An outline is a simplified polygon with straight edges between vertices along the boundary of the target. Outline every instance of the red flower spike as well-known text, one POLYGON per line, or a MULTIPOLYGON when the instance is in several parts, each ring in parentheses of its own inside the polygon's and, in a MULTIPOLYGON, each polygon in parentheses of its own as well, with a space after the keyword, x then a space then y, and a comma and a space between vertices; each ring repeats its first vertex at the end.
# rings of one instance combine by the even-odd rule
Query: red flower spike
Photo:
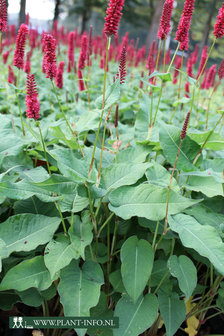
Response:
POLYGON ((6 0, 0 0, 0 32, 5 32, 7 29, 7 17, 8 19, 7 9, 6 0))
POLYGON ((16 82, 16 78, 13 71, 12 67, 9 65, 8 66, 8 83, 14 84, 15 86, 16 82))
POLYGON ((179 22, 178 29, 177 31, 175 40, 177 40, 180 44, 180 50, 187 50, 189 46, 189 33, 194 7, 195 0, 186 0, 184 6, 183 12, 181 18, 179 22))
POLYGON ((221 64, 218 70, 218 74, 220 81, 224 78, 224 59, 221 63, 221 64))
POLYGON ((85 89, 85 87, 82 75, 82 71, 79 69, 78 68, 78 73, 79 87, 79 91, 84 91, 85 89))
POLYGON ((55 48, 56 50, 56 41, 53 36, 49 34, 45 34, 43 44, 44 42, 44 62, 43 60, 44 69, 46 73, 46 78, 50 78, 51 80, 55 77, 57 72, 56 55, 55 48))
POLYGON ((7 51, 3 54, 3 63, 6 64, 9 56, 10 51, 9 50, 7 51))
POLYGON ((88 50, 88 66, 90 62, 90 56, 91 56, 93 52, 92 47, 93 47, 92 44, 92 36, 93 28, 91 24, 90 28, 89 33, 88 50))
POLYGON ((223 37, 224 33, 224 1, 223 4, 219 11, 216 22, 214 26, 214 30, 213 33, 216 38, 219 38, 223 37))
POLYGON ((160 25, 158 33, 158 39, 164 40, 166 38, 170 31, 170 24, 172 13, 173 6, 174 0, 166 0, 164 4, 162 16, 161 15, 160 25))
POLYGON ((25 71, 28 75, 31 71, 31 64, 30 60, 32 52, 30 50, 27 54, 26 58, 26 62, 24 66, 24 73, 25 71))
POLYGON ((62 60, 59 64, 55 80, 56 80, 56 86, 60 89, 64 88, 63 87, 63 74, 65 62, 63 61, 62 60))
POLYGON ((28 118, 32 118, 36 120, 39 118, 40 104, 39 104, 37 88, 34 74, 27 74, 27 87, 26 104, 27 108, 26 113, 28 118))
POLYGON ((122 14, 122 9, 124 4, 124 0, 109 0, 107 11, 107 16, 105 17, 104 32, 105 33, 107 37, 109 37, 113 35, 117 35, 119 24, 122 14))
POLYGON ((187 114, 187 116, 186 116, 184 124, 182 129, 181 134, 180 136, 182 140, 186 137, 187 129, 189 123, 190 115, 190 110, 187 114))
POLYGON ((199 47, 200 46, 196 45, 195 49, 192 54, 192 60, 193 64, 196 64, 197 63, 198 55, 199 47))
POLYGON ((165 63, 166 65, 170 64, 171 58, 171 51, 172 50, 168 49, 165 55, 165 63))
POLYGON ((68 36, 68 65, 67 72, 69 72, 70 73, 72 68, 74 67, 74 56, 75 40, 75 34, 74 32, 70 32, 68 36))
POLYGON ((85 63, 87 56, 87 35, 85 32, 82 36, 81 46, 79 59, 78 68, 81 70, 85 68, 85 63))
POLYGON ((215 78, 217 69, 217 65, 215 64, 211 66, 208 72, 207 80, 206 81, 205 88, 208 89, 214 86, 215 78))
POLYGON ((125 83, 126 75, 126 63, 127 53, 126 46, 123 46, 122 52, 121 53, 119 69, 120 75, 120 84, 121 84, 125 83))
MULTIPOLYGON (((203 49, 200 62, 199 68, 197 76, 197 80, 198 79, 200 75, 205 63, 207 59, 208 53, 208 48, 206 45, 203 49)), ((205 70, 204 68, 204 70, 203 73, 205 70)))
POLYGON ((186 82, 185 87, 185 97, 189 98, 190 88, 189 82, 186 82))
POLYGON ((24 51, 28 33, 28 27, 24 24, 23 23, 20 27, 17 37, 16 42, 16 48, 14 54, 13 65, 15 66, 19 69, 23 69, 24 65, 24 51))
POLYGON ((26 15, 25 22, 25 23, 28 27, 30 22, 30 17, 28 12, 26 15))
POLYGON ((193 77, 193 64, 192 57, 189 57, 187 61, 187 72, 188 76, 193 77))

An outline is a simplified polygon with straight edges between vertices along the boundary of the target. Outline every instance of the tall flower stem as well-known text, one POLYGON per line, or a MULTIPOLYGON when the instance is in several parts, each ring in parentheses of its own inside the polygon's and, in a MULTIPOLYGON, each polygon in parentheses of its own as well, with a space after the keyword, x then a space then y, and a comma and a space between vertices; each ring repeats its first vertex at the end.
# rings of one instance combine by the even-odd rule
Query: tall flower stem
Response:
POLYGON ((110 108, 104 124, 103 137, 102 141, 101 150, 100 161, 98 170, 97 185, 99 185, 100 179, 100 175, 102 163, 103 154, 105 141, 106 129, 107 123, 109 119, 109 116, 111 112, 112 108, 112 105, 110 108))
POLYGON ((214 94, 217 88, 220 83, 220 81, 218 81, 213 89, 213 90, 209 98, 208 97, 209 103, 208 101, 208 106, 206 114, 206 122, 205 131, 207 131, 208 124, 208 120, 210 108, 211 101, 214 94))
POLYGON ((175 59, 180 46, 180 43, 178 43, 177 47, 172 59, 168 68, 167 73, 169 73, 175 59))
MULTIPOLYGON (((50 167, 47 156, 46 148, 42 132, 38 121, 37 124, 39 130, 41 141, 41 142, 43 149, 46 162, 48 170, 49 175, 51 176, 51 172, 50 167)), ((63 229, 65 234, 67 235, 67 231, 63 216, 61 210, 60 206, 56 201, 54 202, 57 209, 60 215, 62 223, 63 229)))
POLYGON ((90 178, 93 166, 96 149, 98 139, 101 125, 104 113, 105 106, 105 102, 106 84, 107 71, 108 59, 108 54, 110 46, 111 38, 112 37, 108 37, 107 40, 106 53, 105 66, 104 73, 103 90, 103 96, 102 109, 99 123, 97 132, 93 150, 91 162, 88 175, 88 178, 90 178))
POLYGON ((202 69, 196 82, 195 86, 197 86, 197 85, 199 82, 204 71, 207 64, 208 60, 210 57, 214 47, 217 39, 215 37, 215 39, 213 43, 207 56, 207 58, 202 69))
POLYGON ((163 63, 163 71, 165 74, 165 70, 166 56, 166 37, 165 35, 164 44, 164 48, 163 63))
POLYGON ((183 139, 181 139, 178 150, 175 162, 171 175, 168 186, 167 198, 166 207, 165 221, 163 234, 165 235, 167 231, 168 215, 169 196, 170 196, 171 185, 174 174, 176 167, 176 166, 179 156, 183 139))
POLYGON ((23 120, 21 108, 18 95, 17 91, 15 88, 16 99, 17 97, 17 102, 19 110, 21 122, 22 130, 24 138, 25 138, 25 130, 23 120))
POLYGON ((74 137, 76 138, 79 149, 82 156, 84 156, 83 152, 78 140, 78 137, 75 137, 74 132, 66 116, 62 106, 56 89, 54 83, 52 79, 51 81, 53 89, 54 92, 57 99, 58 103, 61 113, 62 113, 67 125, 71 132, 74 137))
POLYGON ((162 41, 160 41, 159 49, 156 61, 155 70, 156 71, 157 71, 159 63, 161 53, 162 47, 162 41))

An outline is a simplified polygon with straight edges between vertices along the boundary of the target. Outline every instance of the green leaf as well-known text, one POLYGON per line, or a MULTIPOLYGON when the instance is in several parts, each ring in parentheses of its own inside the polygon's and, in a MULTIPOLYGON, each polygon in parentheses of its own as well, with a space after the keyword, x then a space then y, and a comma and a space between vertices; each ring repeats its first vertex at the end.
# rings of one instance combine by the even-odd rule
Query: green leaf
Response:
MULTIPOLYGON (((86 159, 81 159, 76 157, 72 150, 59 148, 55 150, 51 151, 52 155, 56 157, 58 162, 58 167, 61 172, 64 176, 72 179, 72 181, 77 182, 84 182, 89 179, 88 178, 88 173, 90 165, 90 161, 89 163, 86 159)), ((94 167, 92 173, 91 177, 94 181, 91 180, 93 183, 97 176, 97 172, 94 167)))
MULTIPOLYGON (((127 186, 121 187, 111 192, 109 198, 110 202, 109 207, 111 211, 115 212, 116 215, 124 219, 128 219, 134 216, 143 217, 154 221, 161 220, 165 217, 166 210, 167 194, 168 190, 166 188, 162 188, 149 184, 142 184, 138 186, 127 186)), ((182 197, 178 194, 172 190, 170 190, 169 203, 169 214, 175 214, 201 201, 202 200, 194 200, 182 197)))
POLYGON ((54 278, 57 273, 58 272, 65 267, 70 263, 72 259, 77 259, 79 258, 79 254, 77 255, 75 247, 71 244, 69 239, 63 235, 59 235, 55 240, 51 240, 45 249, 44 261, 46 266, 51 274, 51 278, 54 278))
POLYGON ((144 162, 148 154, 149 155, 151 151, 151 149, 149 146, 137 145, 134 147, 129 146, 127 149, 120 150, 116 157, 117 163, 125 163, 129 162, 129 163, 133 162, 136 163, 140 163, 144 162))
POLYGON ((173 103, 174 108, 175 107, 181 104, 186 104, 191 102, 193 100, 191 99, 186 97, 182 97, 184 98, 178 100, 173 103))
POLYGON ((121 260, 122 264, 121 267, 121 271, 123 282, 128 294, 132 299, 135 304, 142 293, 149 279, 152 270, 154 257, 154 253, 151 246, 147 241, 142 239, 138 240, 137 236, 132 236, 126 240, 121 249, 121 260))
POLYGON ((112 190, 124 185, 128 185, 135 184, 144 174, 146 170, 150 165, 149 163, 121 163, 119 164, 114 164, 102 170, 101 180, 100 187, 107 190, 108 191, 112 190))
MULTIPOLYGON (((120 81, 118 78, 111 86, 110 84, 106 90, 105 97, 105 106, 104 108, 105 110, 111 107, 114 103, 118 102, 118 101, 120 97, 120 81)), ((97 108, 100 109, 102 109, 103 96, 101 94, 101 96, 97 98, 95 103, 97 108)))
POLYGON ((35 256, 37 257, 23 261, 9 270, 4 277, 0 285, 0 290, 2 291, 12 289, 19 291, 23 291, 28 289, 32 287, 37 288, 40 290, 45 290, 50 287, 52 282, 50 274, 45 265, 43 256, 35 256))
POLYGON ((195 133, 189 132, 189 134, 190 138, 194 140, 196 142, 201 146, 202 146, 209 136, 209 138, 204 147, 205 149, 207 148, 213 150, 219 151, 224 149, 224 139, 220 134, 216 133, 212 133, 212 135, 210 136, 208 135, 212 132, 209 131, 205 132, 201 132, 197 131, 197 133, 195 133))
POLYGON ((84 132, 91 130, 97 130, 99 123, 100 117, 98 111, 91 110, 91 111, 86 112, 81 115, 77 123, 76 124, 76 128, 79 133, 84 132))
MULTIPOLYGON (((174 126, 166 125, 162 125, 160 129, 160 142, 165 155, 168 161, 173 165, 174 165, 178 151, 179 146, 180 142, 180 136, 181 130, 174 126)), ((193 164, 195 158, 200 150, 200 146, 197 143, 187 136, 183 140, 179 156, 176 167, 181 170, 186 171, 192 171, 197 169, 193 164)))
POLYGON ((13 199, 19 200, 23 200, 31 197, 35 195, 37 197, 42 201, 45 202, 55 202, 55 201, 60 199, 62 197, 55 197, 53 192, 48 191, 22 180, 22 181, 16 183, 4 182, 0 183, 0 195, 2 194, 7 197, 13 199))
POLYGON ((210 261, 219 272, 220 274, 224 275, 224 244, 222 240, 214 227, 207 225, 203 225, 199 224, 197 220, 190 216, 182 214, 179 214, 174 216, 168 216, 168 221, 170 226, 172 230, 178 233, 182 243, 186 247, 192 248, 197 251, 200 255, 209 259, 210 261))
POLYGON ((169 258, 168 263, 168 267, 172 276, 176 277, 178 280, 179 286, 182 291, 185 295, 185 301, 187 302, 192 294, 197 284, 197 272, 196 268, 191 260, 186 256, 182 255, 178 257, 175 255, 173 255, 169 258))
POLYGON ((223 188, 221 183, 216 182, 214 178, 211 176, 190 176, 190 177, 187 183, 181 185, 187 189, 192 190, 197 192, 201 192, 207 196, 209 197, 213 197, 219 195, 223 196, 223 188))
POLYGON ((185 318, 186 314, 186 309, 185 304, 183 300, 179 300, 178 296, 176 293, 172 293, 172 295, 168 295, 165 293, 160 291, 158 295, 159 307, 162 318, 165 324, 166 330, 166 336, 173 336, 178 329, 181 325, 185 318))
POLYGON ((111 284, 112 285, 115 292, 124 293, 126 292, 122 279, 121 272, 121 270, 119 269, 113 272, 109 275, 109 279, 111 284))
MULTIPOLYGON (((156 162, 153 162, 153 166, 147 169, 147 170, 145 174, 148 181, 152 184, 162 187, 168 187, 171 175, 165 168, 156 162)), ((171 183, 171 187, 174 191, 179 192, 179 187, 175 179, 173 178, 171 183)))
POLYGON ((156 77, 160 78, 163 82, 167 82, 172 81, 171 74, 169 73, 161 73, 157 71, 155 71, 147 78, 151 79, 150 78, 156 77))
POLYGON ((0 236, 6 245, 2 248, 4 249, 0 248, 0 257, 8 257, 12 252, 25 251, 30 251, 36 248, 37 246, 42 245, 50 241, 58 227, 61 221, 59 217, 49 217, 41 215, 31 214, 19 214, 21 215, 10 216, 5 222, 1 223, 0 228, 0 236))
POLYGON ((103 273, 99 265, 94 262, 89 260, 84 263, 81 270, 79 267, 79 262, 73 260, 70 265, 65 268, 61 271, 61 279, 58 287, 58 291, 61 299, 61 302, 64 308, 64 312, 65 316, 89 316, 89 312, 90 308, 96 306, 98 302, 100 295, 100 288, 104 281, 103 273))
POLYGON ((119 328, 114 330, 114 336, 137 336, 141 334, 151 326, 155 320, 157 316, 158 312, 158 304, 156 296, 151 294, 148 294, 140 297, 138 301, 134 304, 131 299, 127 295, 123 295, 121 299, 118 302, 115 309, 114 316, 119 317, 119 328))
POLYGON ((92 243, 93 235, 92 230, 93 228, 90 217, 90 215, 89 211, 83 211, 81 221, 79 216, 74 216, 74 218, 69 220, 74 222, 73 223, 69 229, 69 234, 73 248, 74 248, 75 252, 74 256, 76 259, 80 257, 80 255, 83 260, 85 260, 85 254, 84 254, 86 246, 90 245, 91 241, 92 243))

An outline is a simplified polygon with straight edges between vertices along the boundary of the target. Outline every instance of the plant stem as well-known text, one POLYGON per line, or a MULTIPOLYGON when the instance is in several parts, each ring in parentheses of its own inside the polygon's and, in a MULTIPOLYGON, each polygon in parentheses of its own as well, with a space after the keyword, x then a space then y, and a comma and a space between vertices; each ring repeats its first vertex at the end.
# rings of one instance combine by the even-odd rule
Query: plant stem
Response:
POLYGON ((16 99, 17 97, 17 102, 19 110, 21 122, 22 130, 24 138, 25 138, 25 132, 23 120, 22 113, 21 109, 18 95, 16 90, 15 88, 16 99))
POLYGON ((100 234, 104 228, 110 221, 114 215, 114 213, 111 213, 111 214, 100 228, 98 232, 97 237, 101 236, 100 235, 100 234))
POLYGON ((106 53, 105 66, 104 73, 103 90, 103 98, 102 109, 99 123, 98 128, 94 145, 91 162, 88 175, 88 179, 89 177, 90 179, 93 166, 95 154, 97 143, 99 135, 101 125, 104 113, 105 106, 105 102, 106 84, 107 71, 108 59, 108 54, 110 46, 111 38, 112 37, 108 37, 107 40, 106 53))
MULTIPOLYGON (((39 124, 38 123, 39 133, 40 133, 41 141, 43 149, 46 162, 48 170, 49 175, 51 176, 51 172, 50 167, 47 156, 46 148, 44 140, 41 129, 39 124)), ((65 234, 67 235, 67 231, 63 216, 61 210, 60 206, 56 201, 54 202, 57 209, 60 215, 62 223, 63 229, 65 234)))
POLYGON ((165 219, 164 230, 163 235, 165 235, 167 231, 168 216, 168 212, 169 198, 171 188, 170 188, 172 181, 173 177, 176 167, 177 162, 179 157, 181 147, 183 140, 184 139, 181 139, 178 150, 175 162, 171 175, 168 186, 167 198, 166 207, 166 212, 165 219))
POLYGON ((163 64, 163 71, 165 74, 165 66, 166 52, 166 37, 165 35, 164 44, 164 51, 163 64))
POLYGON ((93 225, 96 236, 97 234, 97 227, 96 220, 94 214, 92 202, 91 195, 89 188, 86 182, 85 185, 86 186, 89 200, 90 212, 93 225))
POLYGON ((155 245, 158 232, 158 228, 159 228, 160 221, 157 221, 156 228, 154 235, 152 245, 152 247, 155 251, 155 245))
POLYGON ((169 73, 175 59, 180 46, 180 43, 178 43, 177 47, 172 59, 167 71, 167 73, 169 73))
POLYGON ((159 61, 161 53, 162 45, 162 40, 160 40, 160 44, 159 49, 157 56, 155 68, 155 70, 156 72, 159 64, 159 61))

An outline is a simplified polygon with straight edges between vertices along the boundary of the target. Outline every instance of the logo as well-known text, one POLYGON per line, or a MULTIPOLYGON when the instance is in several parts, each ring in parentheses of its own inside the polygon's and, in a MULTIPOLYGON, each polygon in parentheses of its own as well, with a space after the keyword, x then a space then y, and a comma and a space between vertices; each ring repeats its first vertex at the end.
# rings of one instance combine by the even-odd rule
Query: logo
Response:
POLYGON ((23 326, 23 317, 13 317, 13 323, 14 323, 12 327, 13 328, 17 328, 17 329, 21 328, 25 328, 23 326))

